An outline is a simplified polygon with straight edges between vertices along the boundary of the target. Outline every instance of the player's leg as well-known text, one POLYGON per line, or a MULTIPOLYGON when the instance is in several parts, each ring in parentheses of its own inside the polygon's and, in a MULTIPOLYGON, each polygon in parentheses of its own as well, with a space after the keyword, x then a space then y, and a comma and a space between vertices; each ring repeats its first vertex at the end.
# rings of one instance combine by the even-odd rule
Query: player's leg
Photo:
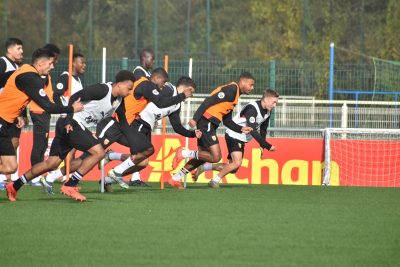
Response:
POLYGON ((18 168, 17 159, 15 155, 1 155, 0 158, 0 173, 7 175, 10 174, 14 173, 17 169, 18 168))
MULTIPOLYGON (((44 161, 44 155, 47 149, 48 145, 48 139, 50 124, 51 115, 46 113, 42 113, 42 114, 30 112, 31 117, 33 125, 33 138, 31 158, 30 157, 31 162, 31 166, 33 166, 40 162, 44 161)), ((41 185, 40 181, 41 177, 40 176, 32 180, 31 185, 41 185)))
MULTIPOLYGON (((128 142, 123 134, 121 129, 118 123, 112 118, 108 118, 103 120, 97 125, 96 130, 96 135, 99 141, 103 147, 105 149, 115 142, 117 142, 123 145, 128 146, 128 142)), ((113 160, 122 160, 123 153, 114 152, 114 151, 110 149, 105 153, 104 160, 104 165, 113 160)), ((105 178, 105 185, 106 191, 111 191, 111 182, 115 181, 115 177, 112 178, 107 175, 105 178)), ((127 189, 130 186, 124 182, 122 178, 117 180, 118 184, 123 188, 127 189)), ((130 157, 130 153, 123 158, 123 161, 130 157)), ((98 165, 98 168, 101 169, 101 160, 98 165)))
POLYGON ((219 183, 221 179, 222 178, 226 175, 230 173, 234 173, 238 170, 242 163, 243 155, 243 153, 239 151, 235 151, 230 154, 231 158, 230 162, 229 163, 218 166, 220 168, 222 167, 221 171, 215 176, 210 181, 208 184, 210 188, 219 188, 219 183))
POLYGON ((218 168, 221 168, 220 172, 211 180, 210 181, 208 185, 212 188, 219 188, 219 183, 222 177, 223 177, 229 173, 235 173, 241 165, 242 163, 245 143, 241 141, 231 137, 227 134, 225 134, 225 138, 228 150, 228 157, 229 163, 223 164, 218 166, 218 168))
POLYGON ((151 156, 154 152, 154 148, 151 142, 151 128, 140 121, 134 121, 126 130, 126 134, 124 131, 124 136, 125 136, 129 144, 131 155, 128 159, 124 161, 108 172, 108 176, 116 180, 117 182, 122 181, 123 173, 129 174, 132 172, 127 172, 127 170, 145 160, 151 156))
POLYGON ((14 173, 17 169, 18 168, 17 161, 16 153, 11 141, 12 136, 11 138, 9 131, 9 130, 12 126, 12 124, 8 123, 0 118, 0 174, 5 174, 5 175, 14 173))
MULTIPOLYGON (((0 173, 5 175, 14 173, 18 168, 16 155, 15 151, 11 142, 11 137, 8 130, 11 126, 11 124, 7 122, 0 118, 0 173)), ((8 187, 12 187, 12 183, 7 183, 4 187, 6 188, 8 196, 11 201, 15 201, 16 193, 14 189, 9 190, 8 187)))

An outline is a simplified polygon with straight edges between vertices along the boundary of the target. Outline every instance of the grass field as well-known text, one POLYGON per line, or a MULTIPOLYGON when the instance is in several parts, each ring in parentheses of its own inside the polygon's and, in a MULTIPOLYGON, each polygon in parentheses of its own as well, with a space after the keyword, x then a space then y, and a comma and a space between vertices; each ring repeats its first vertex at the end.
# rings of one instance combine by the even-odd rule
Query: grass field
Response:
POLYGON ((189 185, 188 190, 180 191, 169 188, 163 191, 159 190, 159 185, 153 183, 151 188, 134 188, 124 191, 117 189, 112 193, 100 194, 96 183, 85 181, 81 192, 88 197, 88 202, 80 203, 59 194, 51 196, 44 194, 40 188, 24 187, 19 193, 17 202, 9 203, 4 192, 0 192, 0 266, 222 266, 398 266, 400 259, 400 189, 391 188, 320 187, 286 186, 225 185, 222 190, 211 190, 204 185, 189 185))

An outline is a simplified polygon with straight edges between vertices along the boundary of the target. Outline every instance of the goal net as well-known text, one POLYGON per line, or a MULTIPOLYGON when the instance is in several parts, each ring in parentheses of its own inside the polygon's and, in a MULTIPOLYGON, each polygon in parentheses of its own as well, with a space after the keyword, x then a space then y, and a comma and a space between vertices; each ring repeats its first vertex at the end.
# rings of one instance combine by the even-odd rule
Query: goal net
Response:
POLYGON ((400 129, 373 129, 327 128, 325 131, 325 164, 323 180, 323 185, 364 186, 387 187, 400 187, 400 129))

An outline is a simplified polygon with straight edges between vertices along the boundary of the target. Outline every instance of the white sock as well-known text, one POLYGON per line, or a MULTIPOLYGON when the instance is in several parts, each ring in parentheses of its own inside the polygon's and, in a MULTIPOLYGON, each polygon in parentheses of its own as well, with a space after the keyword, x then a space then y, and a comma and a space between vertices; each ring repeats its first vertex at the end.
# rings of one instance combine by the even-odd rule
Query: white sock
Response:
POLYGON ((121 153, 115 152, 111 152, 108 156, 108 158, 110 161, 115 160, 121 160, 121 158, 123 154, 121 153))
POLYGON ((6 182, 7 180, 7 176, 3 174, 0 174, 0 182, 6 182))
POLYGON ((36 177, 29 182, 32 184, 39 183, 40 181, 41 176, 37 176, 39 177, 36 177))
POLYGON ((121 174, 126 170, 131 167, 135 165, 132 161, 130 156, 128 159, 127 159, 123 162, 114 168, 114 171, 117 173, 121 174))
POLYGON ((179 172, 172 176, 172 178, 174 181, 178 181, 180 182, 183 177, 188 173, 188 172, 189 171, 184 168, 182 168, 179 172))
POLYGON ((140 172, 138 171, 136 172, 134 172, 131 177, 131 181, 136 181, 140 180, 141 176, 140 178, 140 172))
POLYGON ((191 150, 182 150, 182 157, 185 158, 197 158, 198 152, 199 151, 191 150))
POLYGON ((213 166, 213 164, 208 162, 206 162, 206 164, 205 162, 203 166, 204 170, 204 171, 211 170, 212 170, 213 166))
POLYGON ((61 171, 61 169, 59 169, 49 172, 46 178, 46 181, 52 183, 54 183, 54 181, 62 177, 63 175, 61 171))
POLYGON ((217 174, 212 180, 217 183, 219 183, 219 182, 221 179, 217 174))
POLYGON ((114 180, 111 178, 107 176, 105 176, 104 180, 106 184, 109 184, 114 183, 114 180))

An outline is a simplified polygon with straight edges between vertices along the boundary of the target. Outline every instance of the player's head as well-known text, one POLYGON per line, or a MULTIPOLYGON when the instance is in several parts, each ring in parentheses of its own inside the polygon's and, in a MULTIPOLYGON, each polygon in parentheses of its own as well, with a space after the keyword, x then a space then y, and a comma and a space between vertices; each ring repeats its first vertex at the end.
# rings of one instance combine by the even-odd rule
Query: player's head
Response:
POLYGON ((35 68, 38 71, 39 75, 48 75, 50 71, 54 68, 54 58, 55 56, 53 52, 47 49, 41 48, 39 48, 34 51, 32 55, 32 64, 35 68))
POLYGON ((86 64, 86 60, 83 54, 79 53, 73 53, 73 60, 72 65, 73 71, 76 75, 80 75, 84 73, 85 72, 86 64))
POLYGON ((58 46, 54 44, 50 43, 46 44, 43 48, 44 48, 51 51, 54 55, 54 66, 56 66, 57 65, 59 56, 61 52, 58 46))
POLYGON ((262 97, 261 100, 261 104, 263 108, 269 110, 267 111, 272 111, 276 106, 278 102, 279 96, 279 94, 274 90, 267 88, 264 92, 262 97))
POLYGON ((146 48, 140 52, 140 60, 141 66, 145 68, 146 69, 152 69, 153 65, 154 65, 155 58, 154 57, 154 53, 152 49, 146 48))
POLYGON ((113 88, 115 88, 113 96, 119 96, 126 97, 133 88, 133 87, 135 80, 134 74, 130 71, 126 70, 121 70, 116 74, 115 78, 115 82, 113 88))
POLYGON ((176 84, 177 91, 178 93, 182 93, 185 89, 190 88, 192 88, 192 92, 194 92, 196 89, 196 85, 192 78, 191 78, 187 76, 183 76, 179 78, 176 84))
POLYGON ((8 38, 5 43, 6 56, 18 64, 22 62, 23 60, 23 43, 20 39, 16 38, 8 38))
POLYGON ((239 83, 238 81, 239 88, 242 94, 249 94, 254 88, 255 82, 255 78, 248 72, 244 72, 240 75, 239 79, 239 83))
POLYGON ((161 68, 158 68, 154 69, 150 77, 150 81, 157 85, 159 87, 157 88, 162 88, 164 85, 168 80, 168 73, 164 70, 166 69, 161 68))

